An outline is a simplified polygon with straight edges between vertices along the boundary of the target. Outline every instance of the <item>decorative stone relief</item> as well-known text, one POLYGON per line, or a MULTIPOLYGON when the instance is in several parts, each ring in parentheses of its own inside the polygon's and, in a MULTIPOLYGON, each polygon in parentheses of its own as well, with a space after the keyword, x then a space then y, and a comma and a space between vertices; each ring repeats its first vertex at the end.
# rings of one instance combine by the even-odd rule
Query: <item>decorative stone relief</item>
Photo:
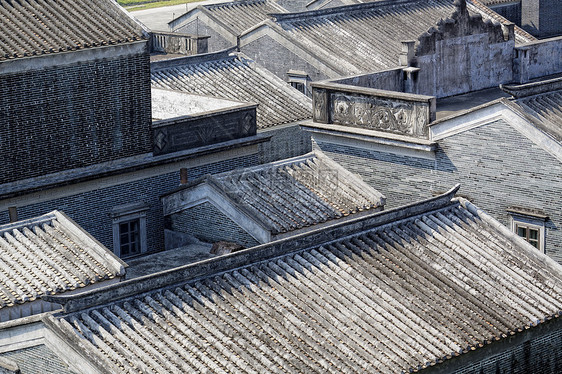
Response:
POLYGON ((239 130, 241 134, 251 134, 254 130, 256 127, 256 119, 254 113, 250 112, 246 114, 245 114, 243 118, 240 120, 239 125, 239 130))
POLYGON ((323 123, 328 123, 328 114, 327 91, 323 89, 319 89, 313 88, 313 121, 323 123))
POLYGON ((389 132, 423 138, 427 138, 428 109, 427 104, 421 103, 390 100, 374 97, 362 96, 339 93, 333 93, 331 96, 331 117, 333 123, 342 125, 358 127, 375 130, 389 132))
POLYGON ((160 129, 154 137, 155 146, 161 151, 164 149, 168 142, 167 139, 167 133, 165 129, 160 129))

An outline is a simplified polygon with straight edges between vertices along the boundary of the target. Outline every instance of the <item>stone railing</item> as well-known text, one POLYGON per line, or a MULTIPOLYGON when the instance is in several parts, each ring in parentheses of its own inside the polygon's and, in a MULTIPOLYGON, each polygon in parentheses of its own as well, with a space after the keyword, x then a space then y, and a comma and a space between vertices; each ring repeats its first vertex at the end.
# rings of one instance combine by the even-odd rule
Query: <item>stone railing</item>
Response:
POLYGON ((192 55, 206 53, 208 52, 208 40, 209 36, 196 36, 188 34, 162 31, 153 31, 150 38, 151 44, 150 50, 152 54, 155 52, 186 55, 192 55))
POLYGON ((313 121, 326 124, 334 124, 361 128, 427 139, 428 135, 428 124, 435 120, 436 104, 436 97, 402 93, 341 84, 325 81, 312 83, 313 111, 313 121))

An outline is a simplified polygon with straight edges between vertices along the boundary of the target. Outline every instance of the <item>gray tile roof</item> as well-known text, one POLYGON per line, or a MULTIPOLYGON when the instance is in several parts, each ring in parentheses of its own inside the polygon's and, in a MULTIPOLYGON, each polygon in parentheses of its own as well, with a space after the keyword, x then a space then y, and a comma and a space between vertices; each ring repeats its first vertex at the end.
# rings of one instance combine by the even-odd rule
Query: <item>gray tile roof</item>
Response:
POLYGON ((358 176, 354 175, 320 152, 317 152, 294 158, 253 167, 205 177, 205 181, 211 184, 231 199, 235 204, 267 227, 272 234, 283 233, 357 213, 384 207, 385 197, 367 184, 358 176))
POLYGON ((108 250, 92 238, 61 212, 55 211, 42 216, 10 224, 0 225, 0 309, 38 299, 45 295, 57 294, 87 286, 94 283, 124 275, 124 265, 108 250))
MULTIPOLYGON (((416 40, 431 28, 436 26, 440 20, 450 18, 456 9, 453 0, 384 0, 369 3, 332 8, 300 13, 278 14, 272 15, 274 22, 266 21, 268 25, 277 30, 297 44, 302 45, 309 51, 325 62, 330 63, 343 74, 356 74, 394 67, 398 65, 398 57, 401 50, 401 41, 416 40), (345 61, 345 66, 338 61, 345 61)), ((471 14, 482 14, 485 20, 491 18, 469 2, 468 9, 471 14)))
POLYGON ((211 18, 223 25, 235 35, 239 35, 244 31, 257 24, 267 18, 269 13, 282 13, 287 11, 275 2, 271 0, 237 0, 218 4, 200 5, 198 8, 205 12, 211 18))
POLYGON ((533 122, 542 130, 557 140, 558 142, 562 143, 562 90, 558 90, 522 98, 515 100, 515 104, 517 105, 534 120, 533 122))
POLYGON ((17 58, 50 54, 100 46, 121 44, 142 39, 142 29, 119 7, 112 0, 74 0, 70 1, 38 0, 14 1, 2 0, 0 4, 0 61, 17 58))
POLYGON ((324 232, 324 240, 319 242, 320 234, 273 243, 146 278, 124 283, 86 295, 76 296, 65 305, 66 313, 48 319, 46 323, 93 357, 109 372, 271 372, 339 373, 373 371, 390 373, 415 371, 476 349, 484 349, 492 342, 504 339, 562 314, 562 271, 560 266, 464 199, 452 201, 450 193, 444 196, 371 216, 353 224, 342 225, 324 232))
POLYGON ((258 103, 257 114, 257 126, 262 129, 276 125, 311 118, 312 108, 311 99, 306 96, 266 70, 258 66, 252 61, 240 54, 227 55, 223 53, 209 54, 208 58, 196 56, 192 63, 186 58, 184 64, 176 67, 152 70, 152 87, 183 91, 194 94, 210 96, 237 101, 258 103))

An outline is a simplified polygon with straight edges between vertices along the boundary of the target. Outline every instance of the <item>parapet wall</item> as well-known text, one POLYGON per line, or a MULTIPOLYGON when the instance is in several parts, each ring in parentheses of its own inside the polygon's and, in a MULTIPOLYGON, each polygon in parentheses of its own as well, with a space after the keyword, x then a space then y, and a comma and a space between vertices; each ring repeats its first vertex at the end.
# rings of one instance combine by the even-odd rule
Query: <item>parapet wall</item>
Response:
POLYGON ((514 74, 514 81, 521 83, 525 83, 532 79, 544 76, 560 73, 562 72, 562 37, 554 37, 556 38, 545 39, 515 47, 515 56, 513 64, 514 74))
POLYGON ((192 115, 157 121, 153 123, 154 155, 164 154, 227 141, 256 135, 257 131, 256 118, 256 104, 252 105, 241 105, 233 108, 223 109, 192 115))
POLYGON ((312 83, 313 91, 313 121, 321 123, 342 125, 386 132, 401 135, 412 136, 417 138, 428 139, 428 124, 435 119, 436 101, 435 97, 410 94, 359 87, 329 82, 312 83))

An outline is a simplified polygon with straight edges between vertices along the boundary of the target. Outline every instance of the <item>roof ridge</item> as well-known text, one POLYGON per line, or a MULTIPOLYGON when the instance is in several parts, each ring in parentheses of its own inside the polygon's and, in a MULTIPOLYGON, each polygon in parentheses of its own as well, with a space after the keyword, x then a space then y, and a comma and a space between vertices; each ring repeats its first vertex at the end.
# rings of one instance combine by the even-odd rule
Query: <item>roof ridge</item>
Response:
POLYGON ((64 314, 92 308, 107 303, 136 296, 140 294, 151 292, 157 289, 173 287, 191 281, 222 273, 281 256, 326 244, 346 237, 359 235, 363 232, 407 219, 411 219, 423 214, 440 210, 459 203, 452 198, 461 186, 457 185, 443 194, 407 205, 380 212, 376 212, 343 222, 337 222, 332 225, 320 228, 284 239, 264 244, 237 252, 137 278, 78 294, 55 296, 43 296, 44 300, 63 305, 64 314))
POLYGON ((335 15, 337 14, 354 12, 374 8, 378 9, 389 6, 395 6, 404 4, 421 2, 424 0, 382 0, 380 1, 376 1, 365 3, 354 4, 328 8, 300 12, 286 13, 274 13, 269 15, 277 22, 288 21, 299 19, 306 19, 308 20, 314 17, 335 15))
POLYGON ((57 219, 56 213, 59 211, 55 210, 51 211, 51 212, 35 217, 5 224, 0 225, 0 235, 1 237, 4 233, 12 231, 14 229, 16 229, 38 225, 48 222, 50 222, 57 219))

